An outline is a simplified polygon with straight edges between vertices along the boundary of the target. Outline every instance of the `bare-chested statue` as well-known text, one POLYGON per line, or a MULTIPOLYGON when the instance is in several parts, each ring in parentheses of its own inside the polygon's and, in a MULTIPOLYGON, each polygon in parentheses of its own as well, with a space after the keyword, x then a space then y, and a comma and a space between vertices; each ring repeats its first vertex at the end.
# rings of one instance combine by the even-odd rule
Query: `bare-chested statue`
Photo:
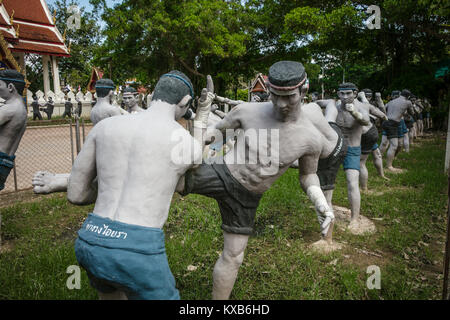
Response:
MULTIPOLYGON (((170 270, 165 251, 165 244, 163 228, 168 216, 171 200, 180 179, 188 169, 201 162, 202 146, 177 122, 187 111, 194 97, 193 87, 188 77, 179 71, 171 71, 160 78, 155 88, 150 107, 145 111, 125 117, 113 117, 103 120, 93 128, 75 161, 71 172, 67 195, 70 202, 79 205, 95 203, 94 211, 88 217, 79 231, 75 246, 75 254, 80 265, 87 270, 91 285, 97 290, 101 299, 179 299, 179 293, 175 286, 175 280, 170 270), (182 162, 174 152, 180 144, 181 139, 182 162), (99 189, 94 181, 97 176, 99 189)), ((204 90, 200 99, 195 122, 208 117, 211 103, 214 95, 204 90)))
MULTIPOLYGON (((387 156, 386 167, 387 170, 395 173, 397 172, 401 172, 401 169, 394 168, 392 164, 398 147, 399 147, 399 138, 400 134, 403 130, 403 126, 401 125, 401 121, 403 117, 408 111, 412 113, 413 109, 412 103, 408 99, 411 95, 410 91, 405 89, 401 92, 401 96, 388 102, 386 106, 388 120, 383 122, 382 126, 384 131, 386 134, 382 141, 382 153, 386 149, 387 143, 387 139, 389 143, 389 148, 387 152, 387 156)), ((406 129, 406 123, 405 126, 406 129)))
MULTIPOLYGON (((96 82, 96 87, 97 99, 96 103, 92 109, 90 116, 91 122, 95 125, 102 120, 111 117, 123 114, 129 114, 126 111, 111 104, 114 94, 115 86, 112 80, 103 78, 96 82)), ((46 171, 37 171, 32 180, 33 189, 34 193, 41 194, 47 194, 57 192, 63 192, 67 191, 68 182, 70 174, 66 173, 57 174, 46 171)))
POLYGON ((139 101, 139 97, 137 92, 135 88, 131 87, 124 88, 122 101, 123 101, 128 112, 132 114, 144 111, 144 109, 140 107, 138 103, 139 101))
MULTIPOLYGON (((359 185, 361 147, 361 137, 364 127, 369 125, 370 122, 367 107, 361 102, 357 100, 357 88, 355 84, 351 83, 342 83, 338 89, 338 93, 339 101, 335 102, 333 99, 316 101, 318 104, 325 108, 325 116, 329 122, 336 122, 341 129, 348 142, 348 150, 343 165, 347 182, 348 198, 350 203, 351 217, 350 223, 348 229, 351 233, 359 234, 373 230, 373 224, 370 224, 370 229, 365 229, 366 224, 362 222, 362 216, 360 216, 360 201, 361 199, 359 185)), ((326 193, 327 199, 331 204, 332 194, 332 190, 326 193)))
POLYGON ((15 154, 26 128, 27 118, 27 112, 22 95, 25 87, 25 83, 24 76, 20 73, 14 70, 7 69, 0 71, 0 97, 6 101, 0 107, 0 191, 4 189, 6 180, 10 172, 14 166, 15 154))
MULTIPOLYGON (((326 183, 330 189, 334 187, 335 173, 325 171, 334 165, 339 166, 345 155, 346 145, 339 128, 330 126, 324 117, 319 106, 312 104, 303 105, 302 101, 306 93, 305 89, 307 79, 304 67, 301 63, 290 61, 280 61, 270 67, 268 78, 271 101, 261 103, 255 102, 245 103, 234 107, 214 128, 208 128, 208 136, 213 135, 222 139, 222 133, 233 133, 237 135, 237 140, 232 149, 216 162, 201 164, 198 168, 188 171, 185 177, 185 186, 181 194, 197 193, 217 200, 221 214, 224 239, 224 249, 215 265, 213 273, 213 299, 228 299, 230 295, 243 259, 249 236, 252 234, 257 207, 263 194, 290 166, 294 161, 299 160, 300 185, 314 204, 324 238, 328 240, 319 240, 331 244, 331 235, 334 217, 320 186, 326 183), (318 170, 323 169, 319 160, 323 160, 325 168, 322 172, 323 180, 318 170)), ((207 121, 202 126, 206 128, 207 121)))
POLYGON ((382 157, 378 143, 378 131, 375 122, 375 117, 380 119, 387 120, 387 116, 378 108, 371 104, 372 98, 372 91, 369 89, 364 89, 358 94, 358 98, 363 104, 370 117, 370 121, 369 125, 363 127, 361 139, 360 175, 360 186, 362 190, 368 190, 368 171, 366 166, 366 162, 370 154, 372 154, 374 165, 379 175, 384 179, 389 180, 384 174, 382 157))

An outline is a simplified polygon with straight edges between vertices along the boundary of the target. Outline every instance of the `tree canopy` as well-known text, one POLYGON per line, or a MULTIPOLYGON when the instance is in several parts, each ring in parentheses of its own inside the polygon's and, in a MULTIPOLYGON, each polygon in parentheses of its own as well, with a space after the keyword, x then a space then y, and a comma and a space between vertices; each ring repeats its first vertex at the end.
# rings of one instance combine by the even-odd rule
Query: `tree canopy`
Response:
MULTIPOLYGON (((72 39, 70 59, 62 59, 61 68, 68 81, 87 84, 91 66, 99 67, 118 84, 133 77, 143 84, 149 84, 153 87, 160 75, 172 69, 182 70, 191 78, 197 93, 205 84, 205 75, 212 74, 219 94, 237 95, 259 71, 265 74, 271 64, 280 60, 295 60, 304 63, 310 80, 311 90, 319 91, 322 80, 327 94, 332 95, 335 89, 344 79, 356 83, 360 88, 369 87, 386 95, 392 90, 408 88, 416 94, 436 99, 441 92, 448 92, 448 76, 435 77, 436 69, 449 59, 449 24, 450 10, 445 0, 372 0, 369 4, 378 6, 381 10, 381 29, 369 29, 364 22, 371 16, 366 11, 369 3, 359 0, 319 1, 315 0, 124 0, 110 7, 105 0, 89 0, 95 9, 93 14, 82 11, 82 30, 74 33, 67 31, 67 37, 72 39), (103 27, 100 33, 99 20, 103 21, 103 27), (319 80, 321 72, 325 78, 319 80)), ((63 30, 68 13, 62 8, 69 5, 68 0, 58 0, 56 6, 59 10, 57 18, 59 30, 63 30)))

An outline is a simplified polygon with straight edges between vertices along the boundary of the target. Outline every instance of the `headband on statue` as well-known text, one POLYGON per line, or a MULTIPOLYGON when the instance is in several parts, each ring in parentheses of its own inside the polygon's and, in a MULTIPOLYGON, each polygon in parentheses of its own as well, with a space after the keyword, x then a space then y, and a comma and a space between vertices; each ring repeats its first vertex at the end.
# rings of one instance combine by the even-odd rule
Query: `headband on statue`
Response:
POLYGON ((115 89, 115 87, 109 86, 95 86, 96 89, 99 88, 114 89, 115 89))
POLYGON ((185 83, 188 88, 189 88, 190 94, 192 98, 194 97, 193 90, 190 84, 186 80, 179 76, 174 74, 167 73, 167 74, 162 75, 161 78, 165 76, 175 78, 180 80, 184 83, 185 83))
POLYGON ((340 87, 339 86, 338 91, 344 91, 349 90, 356 91, 359 90, 355 87, 350 87, 346 88, 340 87))
POLYGON ((303 80, 302 80, 297 84, 293 86, 277 86, 273 84, 268 80, 266 83, 267 85, 276 90, 283 91, 290 91, 298 88, 302 86, 307 80, 307 75, 305 72, 305 76, 303 80))
POLYGON ((25 85, 25 81, 20 79, 5 78, 1 77, 0 76, 0 80, 7 81, 15 82, 24 83, 25 85))

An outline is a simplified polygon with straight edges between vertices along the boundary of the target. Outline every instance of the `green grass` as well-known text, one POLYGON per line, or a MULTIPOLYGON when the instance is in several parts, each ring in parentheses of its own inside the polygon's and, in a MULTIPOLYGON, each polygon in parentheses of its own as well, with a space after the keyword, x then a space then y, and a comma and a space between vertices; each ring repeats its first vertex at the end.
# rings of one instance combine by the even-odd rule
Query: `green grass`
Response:
MULTIPOLYGON (((334 240, 345 245, 343 249, 328 255, 320 255, 309 250, 308 246, 319 238, 319 228, 316 216, 306 196, 299 186, 297 170, 289 169, 262 198, 257 214, 254 236, 250 238, 245 257, 232 293, 231 299, 440 299, 442 287, 442 266, 445 235, 447 178, 444 174, 445 139, 442 135, 422 140, 421 144, 413 147, 410 154, 401 153, 394 162, 395 166, 407 169, 404 173, 396 175, 386 174, 392 179, 386 182, 377 176, 370 157, 368 161, 370 194, 362 194, 361 213, 370 218, 376 218, 377 233, 369 236, 355 236, 335 227, 334 240), (381 271, 381 290, 369 290, 366 285, 367 269, 371 265, 378 265, 381 271)), ((15 204, 1 209, 3 246, 10 248, 0 254, 0 299, 97 299, 97 294, 89 285, 86 273, 82 271, 81 290, 69 290, 66 286, 68 266, 77 264, 73 248, 76 232, 92 207, 76 207, 67 202, 63 193, 39 198, 36 202, 15 204)), ((212 269, 222 249, 221 219, 215 200, 196 195, 181 198, 175 195, 170 211, 169 218, 165 226, 167 254, 182 299, 211 299, 212 269), (196 271, 188 271, 189 264, 197 267, 196 271)), ((342 169, 338 176, 333 204, 348 207, 345 178, 342 169)))

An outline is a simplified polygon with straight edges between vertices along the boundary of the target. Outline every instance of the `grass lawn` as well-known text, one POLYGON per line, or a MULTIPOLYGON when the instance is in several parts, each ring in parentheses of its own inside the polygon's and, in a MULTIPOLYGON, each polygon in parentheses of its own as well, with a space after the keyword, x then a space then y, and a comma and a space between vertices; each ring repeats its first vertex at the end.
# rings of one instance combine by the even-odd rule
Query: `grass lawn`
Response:
MULTIPOLYGON (((257 212, 255 232, 250 241, 230 299, 440 299, 443 280, 442 271, 445 237, 447 194, 447 179, 444 174, 445 134, 420 139, 409 154, 401 153, 394 162, 395 166, 407 169, 404 173, 395 175, 387 173, 391 180, 386 182, 377 176, 370 157, 368 161, 370 192, 361 196, 361 213, 375 221, 377 233, 367 236, 354 236, 335 226, 334 240, 345 245, 343 249, 328 255, 313 253, 308 246, 319 239, 319 226, 311 204, 299 186, 297 170, 291 169, 264 195, 257 212), (381 271, 381 289, 367 289, 367 266, 377 265, 381 271)), ((77 207, 68 203, 64 193, 38 197, 29 192, 0 196, 2 250, 0 257, 0 299, 97 299, 97 292, 90 287, 85 271, 82 271, 81 289, 69 290, 66 286, 68 266, 77 264, 73 248, 76 233, 93 206, 77 207)), ((182 299, 211 299, 213 266, 222 249, 221 219, 216 201, 193 194, 184 198, 175 195, 165 227, 167 255, 182 299)), ((348 208, 345 178, 342 169, 339 173, 333 203, 348 208)))

